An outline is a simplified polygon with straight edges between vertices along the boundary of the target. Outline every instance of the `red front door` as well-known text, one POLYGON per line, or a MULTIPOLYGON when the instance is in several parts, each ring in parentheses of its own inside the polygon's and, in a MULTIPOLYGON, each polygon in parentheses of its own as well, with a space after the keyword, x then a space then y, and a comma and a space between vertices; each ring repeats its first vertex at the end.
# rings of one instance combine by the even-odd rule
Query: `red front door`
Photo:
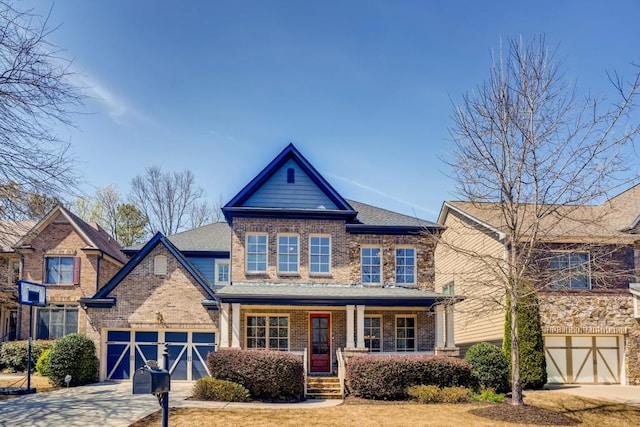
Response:
POLYGON ((311 338, 310 372, 330 372, 331 368, 331 355, 330 351, 331 347, 330 338, 330 314, 310 314, 311 338))

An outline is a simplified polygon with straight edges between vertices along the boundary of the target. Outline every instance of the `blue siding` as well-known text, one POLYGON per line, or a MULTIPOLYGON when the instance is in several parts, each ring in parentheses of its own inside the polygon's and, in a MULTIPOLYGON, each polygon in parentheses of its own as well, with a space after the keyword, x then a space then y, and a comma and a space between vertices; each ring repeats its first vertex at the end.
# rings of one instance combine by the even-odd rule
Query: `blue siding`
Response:
POLYGON ((339 209, 331 200, 305 173, 294 160, 288 160, 242 205, 246 207, 317 209, 321 207, 328 209, 339 209), (294 170, 295 183, 287 183, 287 171, 290 167, 294 170))
POLYGON ((211 257, 186 257, 193 265, 207 280, 212 287, 214 283, 215 269, 214 267, 215 263, 215 258, 211 257))

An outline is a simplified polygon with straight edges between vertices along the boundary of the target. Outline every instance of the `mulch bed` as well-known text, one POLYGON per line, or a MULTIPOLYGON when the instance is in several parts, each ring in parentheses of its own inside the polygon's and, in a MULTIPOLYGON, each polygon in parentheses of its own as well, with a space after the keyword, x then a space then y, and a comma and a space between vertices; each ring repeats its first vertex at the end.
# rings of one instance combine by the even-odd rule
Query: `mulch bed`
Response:
POLYGON ((497 421, 519 424, 532 424, 550 426, 571 426, 580 424, 581 422, 560 413, 538 407, 525 405, 523 406, 513 406, 507 398, 503 402, 489 405, 484 407, 470 410, 469 413, 480 417, 497 421))

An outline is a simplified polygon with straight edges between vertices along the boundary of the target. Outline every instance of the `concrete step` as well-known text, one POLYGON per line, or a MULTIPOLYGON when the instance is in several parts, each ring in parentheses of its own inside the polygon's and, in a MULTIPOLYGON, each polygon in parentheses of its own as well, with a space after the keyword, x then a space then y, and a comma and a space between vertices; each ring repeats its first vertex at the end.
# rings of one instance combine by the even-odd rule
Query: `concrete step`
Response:
POLYGON ((341 399, 343 398, 339 391, 336 393, 309 393, 308 391, 306 397, 309 399, 341 399))

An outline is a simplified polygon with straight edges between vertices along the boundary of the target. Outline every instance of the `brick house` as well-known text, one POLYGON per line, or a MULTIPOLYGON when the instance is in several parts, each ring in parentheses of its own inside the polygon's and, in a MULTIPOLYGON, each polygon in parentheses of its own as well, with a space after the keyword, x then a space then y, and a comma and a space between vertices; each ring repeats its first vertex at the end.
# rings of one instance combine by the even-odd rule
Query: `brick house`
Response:
POLYGON ((345 352, 454 354, 452 305, 459 297, 434 293, 434 240, 443 228, 437 224, 345 199, 334 189, 293 145, 289 145, 274 159, 222 209, 227 222, 214 224, 167 237, 158 234, 143 247, 127 251, 132 257, 122 270, 95 295, 80 300, 87 313, 89 334, 98 345, 101 361, 101 379, 125 379, 147 359, 157 359, 163 342, 168 345, 172 378, 190 380, 206 374, 206 353, 214 348, 270 349, 295 352, 304 355, 309 373, 335 372, 338 365, 338 348, 345 352))
MULTIPOLYGON (((638 311, 639 285, 635 284, 640 273, 638 262, 640 244, 638 214, 640 203, 640 186, 636 186, 599 205, 565 207, 569 214, 561 219, 549 219, 543 224, 544 236, 536 252, 536 278, 545 346, 548 379, 549 383, 583 383, 640 385, 640 315, 638 311)), ((444 202, 438 221, 445 229, 435 251, 436 290, 464 295, 466 300, 455 306, 455 332, 457 343, 463 352, 474 343, 485 341, 501 344, 504 330, 504 289, 497 285, 491 270, 498 271, 507 251, 498 208, 494 203, 444 202)))

